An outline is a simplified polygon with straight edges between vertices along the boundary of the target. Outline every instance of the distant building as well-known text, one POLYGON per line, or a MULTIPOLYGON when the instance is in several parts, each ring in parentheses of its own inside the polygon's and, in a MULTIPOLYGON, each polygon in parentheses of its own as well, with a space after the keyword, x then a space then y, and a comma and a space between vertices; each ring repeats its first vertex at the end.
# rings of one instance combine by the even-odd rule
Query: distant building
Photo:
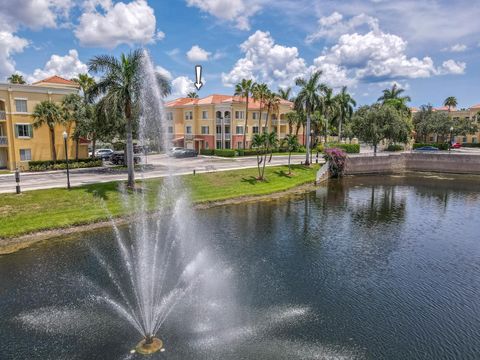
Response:
MULTIPOLYGON (((30 160, 51 160, 51 150, 49 130, 46 124, 37 129, 33 128, 34 119, 32 114, 36 105, 45 100, 49 100, 59 104, 67 94, 78 93, 79 89, 76 83, 58 76, 53 76, 30 85, 0 83, 0 167, 12 170, 18 167, 26 169, 30 160)), ((63 126, 59 125, 55 127, 55 145, 58 159, 65 159, 63 132, 66 131, 71 135, 73 131, 73 124, 67 124, 63 126)), ((79 151, 79 158, 88 158, 88 144, 85 142, 80 144, 79 151)), ((75 145, 69 135, 68 144, 68 150, 71 157, 75 156, 75 145)))
MULTIPOLYGON (((245 99, 236 96, 215 94, 200 99, 180 98, 166 103, 166 116, 169 123, 168 130, 172 135, 175 145, 198 150, 203 149, 242 149, 244 137, 246 135, 246 147, 249 148, 253 134, 263 131, 267 115, 267 109, 262 109, 262 120, 259 128, 260 114, 260 104, 249 98, 247 129, 245 127, 245 99)), ((271 113, 267 123, 268 131, 276 131, 279 139, 283 139, 290 131, 286 116, 293 108, 293 102, 281 99, 278 113, 271 113)), ((301 128, 298 133, 301 144, 303 135, 301 128)), ((296 128, 294 125, 291 132, 295 133, 296 128)))

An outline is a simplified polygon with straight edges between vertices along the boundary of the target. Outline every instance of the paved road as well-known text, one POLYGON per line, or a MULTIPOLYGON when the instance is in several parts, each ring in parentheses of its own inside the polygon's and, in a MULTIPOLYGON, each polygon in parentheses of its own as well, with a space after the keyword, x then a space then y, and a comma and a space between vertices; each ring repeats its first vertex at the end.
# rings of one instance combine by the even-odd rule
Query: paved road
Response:
MULTIPOLYGON (((196 158, 175 159, 162 155, 150 155, 145 160, 147 166, 147 170, 141 174, 136 174, 137 178, 143 177, 147 179, 166 176, 170 174, 178 175, 185 174, 191 174, 195 168, 198 173, 202 172, 221 171, 235 169, 256 167, 256 157, 250 157, 229 159, 214 157, 210 157, 200 156, 196 158)), ((127 176, 126 171, 122 170, 106 168, 96 168, 94 169, 75 169, 70 172, 70 180, 72 186, 78 186, 95 183, 122 180, 126 180, 127 176)), ((21 173, 21 187, 22 191, 29 190, 66 187, 66 171, 53 171, 42 173, 21 173)), ((15 192, 15 181, 13 173, 6 175, 0 175, 0 193, 11 193, 15 192)), ((274 156, 269 166, 276 165, 286 165, 288 161, 288 156, 274 156)), ((292 155, 292 164, 298 164, 302 161, 304 161, 305 155, 292 155)))

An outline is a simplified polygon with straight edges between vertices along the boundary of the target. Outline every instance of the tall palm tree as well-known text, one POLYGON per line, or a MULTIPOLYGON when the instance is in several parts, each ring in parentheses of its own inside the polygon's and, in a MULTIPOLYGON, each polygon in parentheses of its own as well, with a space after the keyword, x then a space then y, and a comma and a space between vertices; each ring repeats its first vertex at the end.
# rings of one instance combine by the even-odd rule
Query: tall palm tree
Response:
POLYGON ((186 97, 188 98, 195 99, 199 98, 198 94, 196 93, 198 92, 189 92, 186 97))
POLYGON ((401 88, 395 83, 396 84, 393 84, 391 89, 387 89, 383 90, 383 96, 379 97, 377 101, 384 103, 388 101, 389 100, 393 100, 398 99, 403 100, 406 102, 410 102, 411 98, 408 96, 400 96, 405 90, 401 88))
POLYGON ((288 168, 289 170, 288 175, 291 175, 291 154, 294 150, 298 149, 299 146, 298 137, 291 133, 286 135, 286 136, 283 140, 283 144, 285 144, 286 145, 289 152, 288 161, 288 168))
POLYGON ((64 119, 66 123, 74 124, 75 126, 74 131, 72 137, 75 142, 75 159, 78 160, 79 150, 79 142, 81 133, 76 129, 81 127, 80 124, 86 117, 85 109, 86 111, 86 105, 83 100, 78 94, 73 93, 65 96, 62 101, 62 107, 64 119))
POLYGON ((289 129, 289 133, 292 134, 293 130, 293 126, 297 123, 298 117, 298 115, 296 111, 290 111, 285 115, 287 120, 289 129))
POLYGON ((267 115, 265 121, 265 131, 268 131, 268 121, 271 114, 278 114, 279 110, 280 100, 275 93, 271 92, 270 91, 265 99, 265 106, 267 110, 267 115))
MULTIPOLYGON (((88 90, 90 99, 103 95, 106 106, 112 108, 112 113, 117 114, 120 107, 125 121, 126 139, 127 146, 126 153, 128 173, 128 180, 127 185, 130 189, 134 187, 134 163, 133 140, 133 127, 139 107, 139 98, 143 81, 141 74, 142 61, 145 53, 138 49, 127 54, 122 54, 118 59, 110 55, 103 55, 97 56, 89 61, 89 71, 92 73, 102 73, 101 79, 88 90)), ((156 72, 156 78, 164 97, 170 93, 170 88, 168 81, 160 74, 156 72)))
POLYGON ((452 107, 455 108, 457 107, 458 103, 457 98, 453 96, 450 96, 446 98, 443 105, 448 107, 448 111, 450 112, 452 107))
POLYGON ((41 102, 35 106, 33 114, 34 120, 33 127, 36 129, 44 125, 44 124, 48 126, 50 135, 51 150, 52 160, 56 163, 57 157, 55 145, 55 125, 64 123, 64 118, 60 107, 56 104, 50 101, 46 100, 41 102))
POLYGON ((243 145, 243 149, 247 148, 246 147, 246 133, 248 121, 248 111, 249 99, 252 93, 252 91, 255 85, 251 79, 242 79, 241 83, 236 84, 234 96, 240 96, 241 98, 245 98, 246 103, 245 110, 245 122, 244 126, 243 145))
POLYGON ((324 94, 321 100, 321 106, 323 110, 323 115, 325 123, 324 125, 325 145, 327 142, 328 134, 328 130, 330 121, 337 109, 336 106, 337 105, 333 93, 333 89, 329 87, 324 84, 320 84, 324 94))
POLYGON ((346 120, 351 118, 353 114, 354 107, 356 106, 356 101, 352 97, 347 91, 347 87, 345 85, 340 92, 340 93, 335 96, 335 100, 337 104, 339 118, 338 137, 339 141, 341 141, 342 125, 346 120))
POLYGON ((94 85, 95 85, 95 79, 92 77, 87 73, 79 73, 76 77, 71 79, 71 80, 79 85, 84 97, 84 102, 87 103, 88 97, 88 92, 90 88, 94 85))
POLYGON ((310 138, 311 116, 314 111, 321 106, 320 95, 321 90, 322 92, 322 84, 319 83, 322 71, 316 71, 311 75, 309 79, 300 78, 296 80, 296 85, 300 87, 300 90, 297 96, 296 102, 303 108, 306 114, 306 149, 307 147, 305 166, 310 164, 309 158, 310 138))
POLYGON ((282 99, 286 100, 290 100, 291 90, 292 90, 291 87, 289 87, 285 89, 280 88, 278 91, 278 96, 282 99))
POLYGON ((267 84, 263 83, 260 84, 256 83, 252 91, 252 97, 255 101, 259 102, 259 114, 258 127, 260 132, 261 126, 262 111, 265 104, 265 101, 268 96, 270 92, 269 88, 268 88, 267 84))
POLYGON ((26 82, 21 74, 17 74, 13 73, 15 74, 11 74, 7 79, 9 83, 14 84, 26 84, 26 82))
POLYGON ((277 133, 273 131, 271 132, 266 132, 264 133, 265 139, 264 137, 265 145, 265 150, 263 162, 262 173, 261 178, 263 179, 265 178, 264 174, 267 160, 267 156, 270 155, 269 162, 271 161, 273 155, 273 151, 275 147, 276 147, 278 143, 278 140, 277 133))
POLYGON ((263 180, 262 174, 260 166, 263 160, 263 154, 265 150, 266 140, 266 134, 262 132, 263 133, 259 133, 253 134, 252 139, 252 148, 256 149, 257 163, 258 176, 257 180, 263 180))

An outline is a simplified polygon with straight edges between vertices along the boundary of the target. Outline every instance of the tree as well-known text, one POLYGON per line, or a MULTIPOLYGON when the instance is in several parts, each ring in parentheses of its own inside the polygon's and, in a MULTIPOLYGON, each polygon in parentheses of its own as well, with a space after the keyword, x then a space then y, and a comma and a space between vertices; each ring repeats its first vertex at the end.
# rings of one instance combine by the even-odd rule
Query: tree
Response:
POLYGON ((266 99, 270 93, 270 91, 266 83, 259 84, 255 83, 252 92, 252 97, 255 101, 259 102, 259 115, 258 126, 260 132, 261 127, 262 111, 265 104, 266 99))
POLYGON ((393 84, 391 89, 387 89, 383 90, 383 94, 379 99, 378 97, 378 101, 385 105, 390 105, 396 108, 397 110, 402 111, 409 115, 410 115, 410 109, 406 104, 411 101, 410 96, 399 96, 404 93, 404 89, 398 87, 397 84, 393 84))
POLYGON ((345 85, 340 92, 340 93, 335 96, 335 101, 337 105, 339 118, 338 131, 338 135, 339 141, 341 141, 342 129, 342 124, 344 124, 346 120, 348 120, 352 117, 354 109, 353 109, 356 105, 355 101, 347 91, 347 87, 345 85))
POLYGON ((84 97, 84 102, 87 103, 88 97, 88 92, 90 88, 94 85, 95 85, 95 80, 92 76, 91 78, 87 73, 79 73, 76 78, 71 79, 71 80, 79 85, 84 97))
POLYGON ((296 150, 297 150, 300 144, 299 144, 297 136, 294 135, 290 133, 290 134, 285 135, 287 136, 283 139, 283 143, 287 148, 289 153, 288 160, 288 168, 289 170, 288 175, 291 175, 291 153, 296 150))
POLYGON ((241 83, 236 84, 234 96, 240 96, 241 98, 245 98, 246 103, 245 110, 245 122, 244 126, 243 145, 243 149, 247 148, 246 147, 246 133, 248 121, 248 112, 249 98, 255 85, 251 79, 247 80, 248 79, 242 79, 241 83))
POLYGON ((86 116, 86 111, 85 104, 81 96, 77 94, 72 93, 65 96, 62 101, 62 109, 65 122, 70 123, 74 123, 75 127, 72 136, 75 142, 75 159, 78 160, 79 150, 79 141, 81 136, 81 131, 76 131, 77 127, 81 129, 80 123, 85 120, 86 116))
POLYGON ((274 131, 270 132, 265 132, 264 140, 265 142, 265 149, 263 162, 262 173, 261 177, 262 179, 266 178, 264 176, 265 168, 267 160, 267 156, 270 156, 268 162, 270 162, 272 158, 273 154, 273 150, 277 147, 278 143, 278 140, 277 133, 274 131))
POLYGON ((13 73, 15 74, 11 74, 7 79, 9 83, 14 84, 26 84, 26 82, 21 74, 17 74, 13 73))
POLYGON ((51 149, 52 160, 56 163, 57 157, 55 145, 55 126, 58 124, 64 124, 64 118, 61 109, 58 105, 50 101, 46 100, 41 102, 35 106, 33 114, 34 120, 33 127, 36 129, 44 125, 44 124, 48 126, 50 135, 51 149))
POLYGON ((363 106, 356 111, 352 119, 352 132, 363 141, 372 144, 374 148, 374 153, 376 156, 378 144, 383 140, 387 139, 394 142, 400 142, 407 143, 411 130, 411 125, 407 117, 393 106, 389 105, 375 104, 371 106, 363 106))
POLYGON ((267 115, 265 121, 265 131, 268 131, 268 122, 269 118, 272 113, 277 114, 278 114, 279 110, 280 100, 275 93, 271 92, 269 92, 266 97, 265 100, 265 106, 267 109, 267 115))
POLYGON ((455 108, 457 107, 458 103, 457 98, 453 96, 450 96, 446 98, 443 105, 448 107, 448 111, 450 112, 452 107, 455 108))
POLYGON ((293 131, 293 126, 297 124, 298 118, 298 113, 295 111, 291 111, 286 114, 285 115, 288 123, 289 131, 290 135, 293 131))
MULTIPOLYGON (((128 54, 122 54, 119 59, 109 55, 103 55, 95 57, 89 61, 89 71, 92 73, 102 73, 102 78, 87 91, 91 100, 103 94, 104 107, 111 108, 111 113, 118 114, 119 107, 125 121, 126 141, 127 145, 126 149, 126 153, 128 173, 128 180, 127 185, 130 189, 134 187, 134 163, 133 140, 133 128, 139 109, 139 98, 143 81, 141 74, 142 60, 144 55, 142 51, 138 49, 128 54)), ((160 74, 156 73, 156 79, 164 97, 170 93, 169 82, 160 74)))
POLYGON ((263 153, 265 152, 266 146, 266 134, 262 132, 263 133, 257 133, 253 135, 252 140, 252 148, 256 149, 257 163, 258 176, 257 180, 263 180, 262 172, 260 166, 263 160, 263 153))
POLYGON ((319 82, 322 71, 315 71, 309 79, 305 79, 301 78, 296 80, 296 85, 301 88, 299 92, 296 100, 297 106, 303 108, 306 114, 306 147, 307 149, 305 165, 310 165, 309 157, 310 139, 309 140, 311 121, 311 116, 316 109, 320 107, 320 97, 319 95, 322 90, 322 86, 319 82))
POLYGON ((278 96, 282 99, 290 101, 291 89, 292 91, 291 87, 289 87, 285 89, 280 88, 278 91, 278 96))
POLYGON ((187 94, 187 98, 195 99, 199 98, 198 93, 196 92, 190 92, 187 94))
POLYGON ((333 89, 323 84, 320 85, 320 86, 324 94, 321 98, 321 106, 324 119, 325 123, 324 128, 325 139, 325 143, 327 143, 328 134, 328 130, 331 118, 337 110, 337 103, 335 98, 333 95, 333 89))

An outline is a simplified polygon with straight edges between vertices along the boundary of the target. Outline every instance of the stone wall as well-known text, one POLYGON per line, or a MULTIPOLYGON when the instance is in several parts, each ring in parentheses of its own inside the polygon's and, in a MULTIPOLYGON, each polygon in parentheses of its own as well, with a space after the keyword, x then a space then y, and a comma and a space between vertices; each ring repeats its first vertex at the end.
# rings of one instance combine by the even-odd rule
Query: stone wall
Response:
POLYGON ((395 154, 372 156, 349 156, 347 162, 345 175, 368 174, 381 174, 398 173, 406 171, 437 172, 463 174, 475 174, 480 175, 480 155, 476 155, 456 153, 403 153, 399 154, 395 154))

